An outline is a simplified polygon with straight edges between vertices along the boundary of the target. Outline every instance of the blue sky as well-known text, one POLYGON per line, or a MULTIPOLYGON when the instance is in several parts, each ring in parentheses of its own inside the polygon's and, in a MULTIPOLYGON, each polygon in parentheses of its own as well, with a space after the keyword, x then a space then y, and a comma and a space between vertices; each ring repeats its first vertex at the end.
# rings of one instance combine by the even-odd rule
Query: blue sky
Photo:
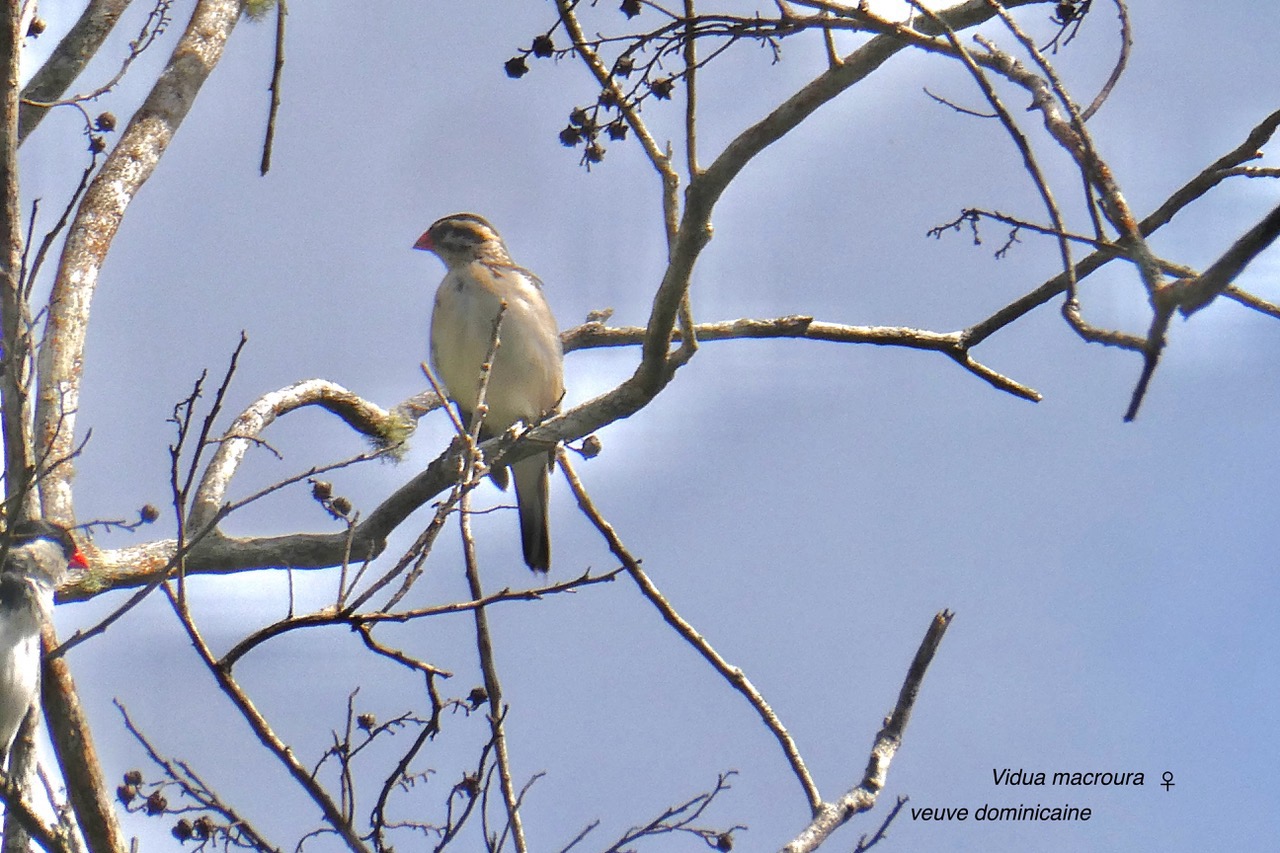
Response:
MULTIPOLYGON (((928 675, 880 806, 827 845, 847 850, 900 793, 918 807, 1070 801, 1094 809, 1089 823, 1056 825, 896 822, 888 845, 968 851, 1179 850, 1203 843, 1207 814, 1223 849, 1257 849, 1280 840, 1275 726, 1280 660, 1272 629, 1280 589, 1271 534, 1280 481, 1275 443, 1278 323, 1223 300, 1174 328, 1139 420, 1121 423, 1140 359, 1079 341, 1050 304, 984 343, 974 355, 1046 395, 1037 405, 999 393, 937 354, 790 340, 708 343, 653 405, 601 432, 605 453, 578 468, 600 507, 678 610, 755 682, 793 733, 827 799, 854 784, 931 616, 945 606, 958 614, 928 675), (1145 771, 1144 788, 995 788, 990 773, 1000 769, 1145 771), (1167 769, 1178 783, 1169 793, 1155 784, 1167 769)), ((167 499, 169 413, 204 367, 219 374, 242 328, 250 337, 228 406, 309 376, 330 378, 388 407, 422 389, 428 312, 443 267, 411 243, 439 215, 472 209, 495 223, 518 261, 537 271, 563 328, 608 305, 617 324, 643 324, 665 260, 656 177, 634 144, 614 144, 589 175, 555 138, 572 107, 595 98, 595 85, 573 60, 537 62, 523 80, 506 79, 501 64, 553 20, 550 4, 384 4, 373 12, 318 0, 294 4, 273 170, 257 176, 274 27, 243 22, 156 174, 136 198, 104 269, 88 344, 79 428, 94 430, 75 485, 79 519, 118 518, 167 499)), ((759 157, 724 196, 690 295, 698 321, 806 313, 830 322, 953 330, 978 320, 1055 273, 1056 246, 1027 235, 1003 261, 991 257, 1005 230, 927 238, 925 231, 972 205, 1044 219, 1013 147, 995 125, 938 106, 921 87, 976 107, 980 96, 957 66, 906 51, 759 157)), ((529 793, 525 818, 533 850, 557 850, 598 817, 593 848, 738 770, 704 823, 750 825, 736 849, 775 850, 808 822, 805 802, 769 732, 626 582, 555 599, 492 609, 518 778, 546 772, 529 793)), ((1276 104, 1280 73, 1272 54, 1280 7, 1238 2, 1135 4, 1131 69, 1089 126, 1139 216, 1242 139, 1276 104)), ((118 696, 163 751, 188 759, 281 845, 319 820, 220 697, 158 598, 70 657, 110 774, 144 764, 109 703, 118 696)), ((243 678, 284 736, 312 761, 341 721, 348 692, 382 720, 423 703, 416 681, 368 659, 348 631, 326 630, 276 641, 244 661, 243 678)), ((788 40, 780 63, 748 44, 704 75, 703 161, 824 66, 820 41, 788 40)), ((1280 198, 1275 183, 1234 179, 1184 213, 1152 242, 1170 260, 1203 267, 1280 198)), ((194 582, 195 612, 218 648, 286 612, 288 590, 281 571, 194 582)), ((269 438, 285 461, 252 453, 234 493, 361 449, 360 440, 317 412, 280 421, 269 438)), ((81 170, 76 116, 54 113, 23 148, 23 193, 55 211, 81 170)), ((436 414, 423 422, 404 461, 334 475, 336 490, 368 509, 441 452, 451 428, 436 414)), ((462 697, 478 680, 467 618, 388 629, 385 638, 459 674, 445 688, 462 697)), ((552 483, 553 578, 612 568, 614 562, 558 477, 552 483)), ((1112 8, 1098 2, 1078 41, 1055 58, 1082 101, 1104 80, 1118 43, 1112 8)), ((1142 332, 1147 302, 1134 273, 1117 267, 1082 288, 1086 317, 1142 332)), ((230 534, 333 529, 301 487, 230 519, 230 534)), ((487 586, 527 584, 510 510, 476 520, 487 586)), ((484 736, 481 720, 454 718, 422 765, 436 767, 425 802, 438 804, 484 736)), ((569 354, 566 405, 584 401, 631 374, 638 349, 569 354)), ((464 596, 456 532, 434 553, 417 605, 464 596)), ((173 31, 104 107, 126 116, 171 45, 191 4, 176 3, 173 31)), ((1236 283, 1266 298, 1280 298, 1274 249, 1236 283)), ((336 572, 294 577, 300 608, 330 600, 336 572)), ((58 610, 63 635, 120 603, 111 597, 58 610)), ((1088 229, 1061 158, 1045 153, 1075 228, 1088 229)), ((660 140, 680 133, 679 102, 644 107, 660 140)), ((132 10, 105 52, 118 57, 146 10, 132 10)), ((168 826, 138 818, 127 827, 163 850, 168 826)), ((390 560, 430 519, 420 511, 391 542, 390 560)), ((1046 6, 1021 13, 1040 36, 1051 32, 1046 6)), ((664 839, 650 849, 705 850, 697 839, 664 839)), ((39 52, 68 24, 53 12, 39 52)), ((485 486, 481 505, 508 500, 485 486)), ((102 547, 135 541, 112 533, 102 547)))

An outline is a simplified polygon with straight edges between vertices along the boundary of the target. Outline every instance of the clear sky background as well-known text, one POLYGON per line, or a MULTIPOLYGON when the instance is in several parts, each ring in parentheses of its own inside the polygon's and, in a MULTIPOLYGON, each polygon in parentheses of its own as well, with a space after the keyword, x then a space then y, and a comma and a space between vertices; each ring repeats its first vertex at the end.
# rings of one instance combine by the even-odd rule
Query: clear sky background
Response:
MULTIPOLYGON (((1070 802, 1094 810, 1088 823, 998 825, 897 820, 885 849, 1103 851, 1273 848, 1280 840, 1279 650, 1275 639, 1280 323, 1222 299, 1187 322, 1178 320, 1138 421, 1121 423, 1140 359, 1079 340, 1051 303, 979 347, 976 357, 1046 395, 1037 405, 997 392, 936 353, 795 341, 708 343, 651 407, 602 431, 603 455, 578 467, 601 509, 676 607, 760 688, 793 734, 828 800, 855 784, 930 618, 943 607, 957 613, 923 688, 880 805, 827 845, 841 851, 875 828, 899 793, 921 808, 1070 802), (1144 772, 1143 788, 996 788, 992 768, 1144 772)), ((574 106, 594 101, 596 85, 574 60, 538 61, 525 79, 509 81, 501 64, 554 19, 549 3, 347 3, 293 2, 273 170, 258 177, 275 27, 243 21, 156 173, 132 206, 101 275, 87 351, 79 428, 94 430, 75 485, 79 520, 130 517, 144 502, 167 505, 169 415, 204 367, 219 376, 242 329, 250 335, 228 410, 304 377, 327 377, 387 407, 422 390, 429 306, 443 266, 410 246, 433 219, 465 209, 486 215, 504 235, 515 259, 538 272, 564 329, 609 306, 617 324, 644 324, 665 256, 656 178, 636 145, 614 143, 589 175, 555 138, 574 106)), ((1057 247, 1030 235, 997 261, 1005 229, 927 239, 924 232, 972 205, 1044 219, 1013 146, 996 123, 956 114, 921 89, 981 108, 979 94, 959 66, 906 50, 755 160, 723 198, 690 295, 698 321, 804 314, 838 323, 961 329, 1055 274, 1057 247)), ((545 773, 528 794, 524 818, 533 850, 558 850, 594 819, 602 824, 578 849, 603 849, 625 830, 739 772, 702 824, 749 826, 734 849, 775 850, 809 821, 804 798, 770 733, 626 581, 555 599, 492 609, 518 778, 545 773)), ((1134 2, 1131 68, 1090 126, 1136 212, 1143 216, 1278 107, 1280 6, 1269 2, 1134 2)), ((186 760, 284 847, 320 819, 215 689, 162 600, 155 598, 71 657, 109 774, 147 766, 110 703, 118 697, 161 750, 186 760)), ((257 650, 240 668, 262 709, 309 764, 326 747, 358 685, 357 709, 385 718, 426 706, 417 680, 369 658, 349 631, 298 633, 257 650)), ((787 40, 780 63, 749 43, 704 75, 703 161, 824 67, 819 37, 787 40)), ((1202 268, 1280 199, 1275 182, 1234 179, 1179 216, 1152 244, 1166 258, 1202 268)), ((194 581, 194 610, 218 649, 287 611, 283 571, 194 581)), ((253 451, 233 494, 360 450, 362 442, 322 412, 290 415, 267 436, 285 460, 253 451)), ((80 175, 84 143, 75 112, 53 113, 22 149, 24 198, 41 197, 45 228, 80 175)), ((479 683, 468 616, 386 630, 385 639, 459 674, 444 686, 459 698, 479 683)), ((333 475, 336 490, 367 511, 437 455, 451 436, 444 416, 424 419, 405 460, 333 475)), ((553 579, 615 565, 557 475, 552 484, 553 579)), ((1080 101, 1089 101, 1108 72, 1118 46, 1113 7, 1099 1, 1076 42, 1055 58, 1080 101)), ((418 766, 439 769, 419 795, 436 810, 486 735, 483 720, 453 716, 418 766)), ((1145 332, 1148 308, 1135 273, 1118 265, 1083 288, 1084 313, 1095 322, 1145 332)), ((301 486, 227 521, 232 535, 336 529, 301 486)), ((527 585, 513 511, 479 517, 476 527, 487 587, 527 585)), ((635 369, 636 348, 569 354, 566 406, 605 391, 635 369)), ((449 530, 414 595, 420 605, 465 597, 456 532, 449 530)), ((176 2, 172 30, 102 107, 126 119, 184 25, 191 2, 176 2)), ((147 9, 132 9, 78 88, 110 76, 147 9)), ((1273 248, 1236 283, 1278 300, 1280 257, 1273 248)), ((337 572, 294 575, 299 608, 331 601, 337 572)), ((59 607, 60 632, 91 623, 123 598, 59 607)), ((1062 159, 1042 145, 1076 229, 1088 230, 1062 159)), ((659 140, 678 136, 680 101, 645 105, 659 140)), ((166 822, 129 819, 147 850, 175 847, 166 822)), ((42 57, 70 23, 72 10, 44 8, 51 29, 32 49, 42 57)), ((139 534, 101 535, 103 548, 172 533, 167 518, 139 534)), ((430 519, 421 511, 390 542, 391 560, 430 519)), ((1049 5, 1020 13, 1040 39, 1052 33, 1049 5)), ((706 850, 696 838, 665 838, 648 849, 706 850)), ((384 750, 370 776, 381 782, 395 752, 384 750)), ((510 501, 486 485, 480 504, 510 501)))

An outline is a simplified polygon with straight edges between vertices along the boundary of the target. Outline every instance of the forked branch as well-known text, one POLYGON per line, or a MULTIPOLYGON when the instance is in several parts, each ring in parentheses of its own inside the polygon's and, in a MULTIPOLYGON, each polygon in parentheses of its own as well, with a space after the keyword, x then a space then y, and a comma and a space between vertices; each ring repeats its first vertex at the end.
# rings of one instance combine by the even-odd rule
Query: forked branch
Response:
POLYGON ((858 814, 873 807, 885 785, 889 767, 901 744, 905 730, 928 668, 954 615, 951 611, 944 610, 936 614, 913 659, 893 710, 876 736, 862 781, 834 803, 823 803, 809 826, 783 849, 783 853, 808 853, 818 848, 835 830, 858 814))

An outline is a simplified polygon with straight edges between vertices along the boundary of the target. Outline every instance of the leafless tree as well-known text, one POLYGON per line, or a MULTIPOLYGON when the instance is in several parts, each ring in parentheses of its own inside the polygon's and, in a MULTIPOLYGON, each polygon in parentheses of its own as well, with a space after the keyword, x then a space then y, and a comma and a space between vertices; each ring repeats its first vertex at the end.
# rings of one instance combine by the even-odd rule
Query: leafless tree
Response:
MULTIPOLYGON (((1131 37, 1125 0, 967 0, 937 13, 918 4, 909 22, 880 17, 858 1, 779 0, 745 12, 736 3, 624 1, 620 7, 556 0, 546 26, 506 63, 507 75, 518 79, 540 61, 559 58, 558 75, 584 74, 599 94, 590 103, 569 105, 560 138, 588 169, 601 163, 609 146, 638 145, 654 167, 669 256, 645 327, 609 327, 607 316, 566 330, 564 348, 639 347, 635 371, 615 388, 523 432, 480 443, 458 424, 458 440, 369 511, 360 513, 327 482, 324 472, 396 454, 421 417, 441 405, 430 390, 387 409, 331 382, 311 379, 269 392, 224 424, 224 401, 242 349, 218 382, 203 376, 173 410, 172 505, 179 535, 124 548, 91 551, 92 568, 65 583, 59 600, 75 602, 126 588, 136 592, 101 624, 70 637, 47 635, 43 709, 56 747, 61 783, 45 786, 59 819, 50 823, 29 805, 36 789, 22 786, 21 760, 1 792, 10 818, 5 849, 24 849, 20 828, 45 850, 126 851, 117 808, 176 816, 174 835, 198 848, 281 850, 324 835, 353 851, 444 848, 477 823, 489 848, 527 850, 520 812, 529 781, 512 770, 505 720, 525 710, 505 700, 488 622, 500 603, 534 601, 603 583, 633 583, 684 641, 747 702, 776 739, 812 821, 784 850, 815 850, 840 826, 875 805, 950 611, 934 616, 861 775, 851 771, 848 791, 833 797, 820 791, 791 735, 759 690, 672 606, 592 501, 571 460, 594 451, 594 432, 645 410, 707 341, 771 337, 910 348, 940 353, 999 392, 1038 401, 1038 391, 978 360, 979 345, 1050 303, 1081 340, 1141 354, 1126 420, 1134 418, 1157 371, 1169 322, 1225 297, 1277 318, 1280 308, 1233 285, 1241 270, 1280 233, 1280 207, 1264 216, 1203 271, 1155 253, 1147 238, 1223 181, 1280 177, 1280 170, 1254 163, 1280 123, 1280 110, 1241 130, 1241 142, 1148 212, 1133 211, 1088 124, 1126 68, 1131 37), (968 208, 935 231, 1008 229, 1008 248, 1021 235, 1043 235, 1062 268, 1000 309, 960 330, 856 326, 809 316, 700 321, 689 306, 690 277, 710 240, 717 203, 756 155, 803 124, 818 108, 859 86, 876 86, 876 71, 891 60, 926 53, 946 58, 958 77, 971 80, 982 106, 965 110, 1000 123, 1018 151, 1042 209, 1023 213, 968 208), (198 768, 164 754, 124 715, 157 779, 137 773, 114 785, 97 765, 92 734, 121 721, 86 719, 68 667, 69 650, 97 637, 146 596, 163 596, 225 698, 323 815, 312 836, 272 842, 205 782, 198 768), (411 609, 403 604, 443 528, 458 522, 468 543, 468 495, 487 469, 553 447, 579 505, 617 560, 617 567, 518 589, 485 590, 473 547, 464 550, 470 598, 411 609), (236 675, 239 661, 279 637, 322 626, 348 626, 369 653, 420 676, 426 695, 391 720, 358 713, 354 695, 327 751, 307 759, 284 740, 236 675), (792 40, 825 44, 827 67, 716 151, 700 143, 699 73, 744 44, 774 49, 792 40), (252 628, 224 654, 214 651, 185 599, 192 576, 281 568, 338 571, 338 591, 331 605, 252 628), (320 407, 372 441, 367 452, 336 461, 315 460, 303 471, 244 499, 230 500, 229 488, 251 448, 265 447, 272 422, 306 407, 320 407), (389 645, 379 628, 459 612, 473 614, 483 687, 456 698, 444 693, 445 668, 389 645), (416 795, 425 744, 472 717, 488 727, 483 746, 428 822, 394 819, 396 798, 416 795), (269 492, 304 483, 341 529, 238 539, 222 532, 221 523, 269 492), (1108 4, 1118 22, 1114 71, 1102 89, 1079 97, 1055 68, 1052 51, 1069 51, 1075 31, 1108 4), (1151 310, 1145 330, 1103 328, 1090 320, 1079 282, 1112 263, 1123 266, 1145 289, 1151 310), (399 559, 383 554, 388 536, 433 500, 429 524, 399 559), (683 134, 668 146, 650 129, 649 114, 683 105, 683 134), (386 767, 370 768, 363 758, 398 732, 412 741, 386 767), (1048 148, 1065 154, 1075 166, 1071 182, 1053 181, 1041 164, 1048 148), (1031 35, 1051 19, 1054 38, 1043 46, 1031 35), (1033 105, 1027 114, 1008 107, 1010 100, 1033 105)), ((275 17, 277 45, 262 171, 269 169, 284 66, 286 3, 196 0, 144 102, 119 128, 111 114, 92 115, 94 99, 134 73, 134 60, 179 26, 171 0, 158 0, 115 75, 71 92, 128 6, 128 0, 88 0, 81 17, 22 91, 17 86, 20 45, 40 28, 17 0, 8 0, 0 56, 7 73, 0 144, 3 185, 3 362, 4 518, 42 516, 75 526, 73 464, 95 464, 76 427, 92 300, 105 259, 135 196, 157 167, 243 15, 275 17), (79 110, 88 147, 82 179, 53 227, 37 238, 37 210, 20 210, 17 150, 49 110, 79 110)), ((731 785, 728 771, 701 795, 672 792, 673 804, 605 849, 620 850, 665 833, 696 835, 712 849, 730 850, 739 825, 705 826, 704 809, 731 785)), ((584 849, 593 837, 590 828, 566 828, 567 848, 584 849)), ((146 506, 128 526, 153 522, 159 511, 146 506)))

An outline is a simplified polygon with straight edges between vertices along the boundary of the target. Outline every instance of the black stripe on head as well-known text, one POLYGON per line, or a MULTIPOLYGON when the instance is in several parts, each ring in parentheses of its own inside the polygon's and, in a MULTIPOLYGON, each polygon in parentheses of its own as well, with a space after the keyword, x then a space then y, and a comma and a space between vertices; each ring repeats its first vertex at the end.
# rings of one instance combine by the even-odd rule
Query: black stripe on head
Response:
POLYGON ((490 231, 495 231, 492 225, 483 217, 476 214, 466 212, 462 212, 440 218, 430 227, 433 229, 446 223, 453 222, 461 223, 466 222, 473 223, 482 226, 490 231))
POLYGON ((11 547, 17 547, 39 539, 47 539, 60 545, 69 561, 75 553, 77 547, 70 533, 66 528, 43 519, 18 521, 7 532, 11 547))
POLYGON ((454 253, 466 253, 473 252, 483 246, 500 247, 502 252, 506 252, 505 242, 489 222, 477 214, 461 213, 438 219, 427 231, 438 250, 454 253))

